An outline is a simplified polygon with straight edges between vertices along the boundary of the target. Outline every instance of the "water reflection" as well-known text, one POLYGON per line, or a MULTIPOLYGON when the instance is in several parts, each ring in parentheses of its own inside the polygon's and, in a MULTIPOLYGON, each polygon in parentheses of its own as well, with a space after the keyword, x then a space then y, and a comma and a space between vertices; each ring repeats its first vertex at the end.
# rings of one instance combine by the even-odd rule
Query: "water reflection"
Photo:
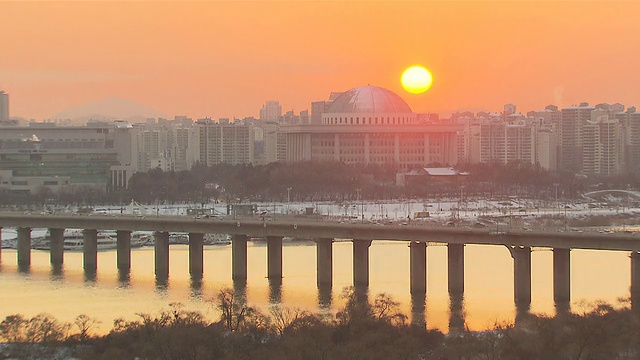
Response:
POLYGON ((329 284, 318 284, 318 303, 321 310, 329 310, 331 307, 333 298, 332 297, 332 286, 329 284))
POLYGON ((124 269, 118 269, 118 287, 123 288, 129 288, 131 285, 131 276, 130 269, 126 268, 122 268, 124 269))
POLYGON ((156 274, 155 279, 155 284, 156 292, 160 294, 166 295, 169 285, 169 280, 168 275, 162 274, 156 274))
POLYGON ((97 281, 97 271, 93 269, 85 269, 84 272, 84 280, 85 284, 90 285, 94 285, 97 281))
POLYGON ((236 300, 240 304, 247 304, 247 285, 246 280, 234 280, 233 283, 233 289, 235 294, 236 300))
POLYGON ((52 264, 51 267, 51 280, 54 281, 60 281, 64 280, 64 268, 63 264, 52 264))
POLYGON ((353 288, 354 292, 354 298, 356 302, 356 303, 361 304, 368 303, 369 299, 369 287, 367 286, 356 286, 353 288))
POLYGON ((202 274, 192 274, 190 277, 190 296, 191 298, 200 300, 203 296, 202 285, 203 287, 203 278, 202 274))
POLYGON ((269 300, 270 304, 276 305, 281 303, 282 301, 282 280, 281 278, 277 278, 275 279, 269 279, 269 300))
MULTIPOLYGON (((32 266, 18 271, 16 250, 5 250, 0 276, 0 318, 12 313, 34 313, 46 311, 58 316, 71 318, 79 312, 93 312, 95 303, 100 305, 100 312, 95 314, 107 325, 115 318, 125 316, 134 317, 136 312, 152 312, 172 302, 183 302, 194 307, 202 306, 201 296, 217 297, 219 288, 232 287, 241 299, 250 306, 266 307, 278 302, 287 307, 299 307, 309 310, 342 308, 346 299, 340 297, 342 288, 352 283, 352 249, 350 245, 337 242, 334 247, 334 286, 317 286, 317 270, 313 260, 316 255, 315 246, 286 246, 284 255, 286 279, 274 282, 265 278, 265 258, 263 250, 249 251, 248 280, 231 282, 231 247, 205 250, 207 269, 207 279, 191 278, 188 272, 188 252, 179 246, 172 248, 171 290, 168 277, 153 277, 154 252, 152 247, 132 252, 134 267, 129 271, 117 271, 115 252, 101 253, 100 277, 95 273, 86 273, 83 286, 82 253, 68 253, 63 268, 50 267, 49 253, 33 252, 32 266), (56 301, 43 302, 41 295, 46 289, 56 301), (93 288, 100 291, 101 296, 94 295, 93 288), (293 259, 306 259, 298 263, 293 259)), ((513 321, 516 307, 513 301, 513 263, 503 247, 467 246, 466 259, 468 266, 465 297, 451 297, 447 292, 445 249, 430 248, 429 294, 410 294, 409 270, 404 266, 381 268, 385 262, 407 261, 406 245, 373 242, 372 249, 384 245, 384 251, 371 251, 371 288, 357 288, 358 298, 367 300, 367 293, 387 292, 399 302, 412 324, 424 324, 443 331, 461 329, 481 330, 494 321, 513 321), (486 267, 486 258, 492 259, 496 266, 486 267)), ((626 254, 613 252, 586 252, 576 251, 573 255, 572 296, 574 303, 584 300, 590 303, 602 297, 613 303, 618 296, 629 296, 630 272, 626 254), (600 264, 596 272, 593 264, 600 264)), ((534 258, 532 290, 535 294, 531 309, 546 314, 561 314, 570 311, 568 303, 556 303, 554 310, 551 253, 538 252, 534 258)), ((529 305, 518 306, 518 321, 529 312, 529 305)), ((640 313, 640 302, 633 301, 634 311, 640 313)))
POLYGON ((449 309, 450 313, 449 320, 449 333, 455 334, 459 334, 465 331, 465 321, 466 315, 464 307, 464 294, 450 294, 450 298, 449 309))
POLYGON ((29 274, 31 270, 31 265, 27 263, 28 264, 22 263, 18 263, 18 270, 20 273, 29 274))
POLYGON ((516 313, 515 322, 516 326, 520 325, 528 319, 530 315, 531 306, 530 302, 516 302, 516 313))
POLYGON ((411 325, 423 328, 426 328, 427 321, 426 320, 426 293, 418 291, 411 294, 411 325))

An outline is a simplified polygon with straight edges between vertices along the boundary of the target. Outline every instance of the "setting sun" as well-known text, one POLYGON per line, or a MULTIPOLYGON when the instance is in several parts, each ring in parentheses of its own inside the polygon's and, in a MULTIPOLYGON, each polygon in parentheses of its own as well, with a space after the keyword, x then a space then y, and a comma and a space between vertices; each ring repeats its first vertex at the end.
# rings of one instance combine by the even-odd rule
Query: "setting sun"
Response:
POLYGON ((406 69, 403 73, 401 78, 401 82, 404 89, 410 93, 415 94, 420 94, 425 92, 431 87, 432 83, 432 76, 430 72, 424 67, 419 65, 415 65, 406 69))

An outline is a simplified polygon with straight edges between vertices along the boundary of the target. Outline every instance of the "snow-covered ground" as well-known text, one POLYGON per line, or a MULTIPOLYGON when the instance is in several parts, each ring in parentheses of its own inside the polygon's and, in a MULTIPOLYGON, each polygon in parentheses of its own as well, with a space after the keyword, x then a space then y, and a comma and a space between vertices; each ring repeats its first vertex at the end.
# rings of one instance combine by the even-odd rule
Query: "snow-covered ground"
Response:
MULTIPOLYGON (((449 224, 453 223, 457 226, 472 225, 479 223, 489 226, 494 223, 507 231, 506 227, 521 230, 543 228, 548 229, 569 230, 566 225, 574 220, 598 216, 624 218, 617 223, 622 223, 625 231, 640 231, 640 208, 631 207, 597 205, 586 203, 570 203, 534 200, 475 200, 463 201, 442 199, 432 200, 379 201, 345 202, 341 203, 331 202, 284 202, 256 203, 258 214, 262 213, 266 216, 302 216, 311 211, 319 218, 330 221, 364 221, 369 222, 388 221, 416 225, 426 223, 449 224), (541 224, 542 219, 547 219, 545 224, 541 224)), ((124 207, 110 206, 98 206, 92 211, 97 214, 112 214, 152 216, 162 215, 177 216, 187 216, 187 209, 202 208, 202 204, 168 204, 150 205, 132 204, 124 207)), ((205 204, 204 208, 213 209, 216 216, 227 216, 227 204, 205 204)), ((17 237, 15 229, 7 228, 2 230, 2 239, 13 239, 17 237)), ((44 236, 46 229, 33 229, 32 237, 44 236)), ((75 212, 76 209, 57 209, 52 212, 75 212)), ((620 224, 611 224, 620 228, 620 224)), ((592 230, 602 228, 594 226, 592 230)))

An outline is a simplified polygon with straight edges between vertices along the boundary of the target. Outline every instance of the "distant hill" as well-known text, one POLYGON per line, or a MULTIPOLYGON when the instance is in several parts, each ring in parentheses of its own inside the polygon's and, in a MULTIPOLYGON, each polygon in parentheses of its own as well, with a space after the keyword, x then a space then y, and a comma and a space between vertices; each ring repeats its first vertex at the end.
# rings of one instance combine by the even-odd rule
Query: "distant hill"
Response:
POLYGON ((150 107, 130 100, 119 98, 110 98, 83 104, 61 111, 50 117, 51 120, 62 120, 69 119, 72 123, 83 124, 90 120, 123 120, 132 122, 143 121, 148 118, 166 117, 166 115, 155 109, 150 107))

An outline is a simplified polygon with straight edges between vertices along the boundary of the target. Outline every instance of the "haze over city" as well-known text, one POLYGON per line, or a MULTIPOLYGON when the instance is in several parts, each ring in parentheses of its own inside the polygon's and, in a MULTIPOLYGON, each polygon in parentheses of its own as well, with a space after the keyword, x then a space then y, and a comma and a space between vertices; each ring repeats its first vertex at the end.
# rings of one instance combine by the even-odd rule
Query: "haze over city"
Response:
POLYGON ((288 1, 209 2, 5 2, 0 5, 0 22, 7 31, 0 39, 0 89, 12 94, 11 116, 39 119, 52 118, 70 108, 114 97, 139 103, 168 116, 212 117, 257 116, 259 106, 268 100, 278 99, 285 110, 308 110, 310 102, 326 99, 327 94, 368 84, 385 87, 401 95, 415 112, 449 113, 458 110, 496 110, 511 102, 524 111, 541 109, 548 104, 568 106, 582 102, 619 102, 632 106, 637 101, 633 90, 640 77, 640 68, 632 65, 640 51, 640 45, 624 35, 640 32, 636 17, 640 4, 633 2, 394 2, 339 1, 331 2, 288 1), (433 72, 434 84, 425 94, 412 95, 402 89, 399 79, 403 69, 414 64, 424 65, 433 72))
POLYGON ((640 2, 580 1, 380 1, 361 0, 219 1, 80 1, 0 2, 0 242, 0 358, 25 359, 392 359, 636 359, 640 353, 640 121, 638 44, 640 2))

